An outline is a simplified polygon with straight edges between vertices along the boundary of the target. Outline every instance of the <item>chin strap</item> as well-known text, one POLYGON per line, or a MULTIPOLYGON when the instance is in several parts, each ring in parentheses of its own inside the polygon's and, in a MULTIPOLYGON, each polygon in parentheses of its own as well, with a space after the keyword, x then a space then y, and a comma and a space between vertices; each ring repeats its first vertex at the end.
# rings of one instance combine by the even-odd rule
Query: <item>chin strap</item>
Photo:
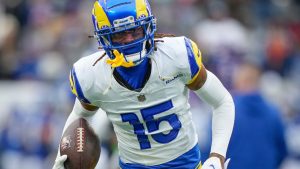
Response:
POLYGON ((124 57, 123 53, 121 53, 117 50, 113 50, 113 53, 115 57, 114 59, 108 59, 106 62, 112 66, 114 68, 121 66, 126 67, 126 68, 134 66, 134 63, 132 61, 128 62, 127 63, 124 57))

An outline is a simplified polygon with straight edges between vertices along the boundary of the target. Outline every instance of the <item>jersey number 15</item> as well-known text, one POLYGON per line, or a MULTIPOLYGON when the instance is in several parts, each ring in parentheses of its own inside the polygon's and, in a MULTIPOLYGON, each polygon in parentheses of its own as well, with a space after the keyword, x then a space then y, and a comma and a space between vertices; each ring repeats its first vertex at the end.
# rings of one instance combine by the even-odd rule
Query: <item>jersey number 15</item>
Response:
MULTIPOLYGON (((172 127, 172 131, 171 129, 167 134, 161 133, 151 134, 151 136, 156 142, 164 144, 168 143, 175 139, 177 136, 181 127, 181 123, 178 118, 177 114, 172 114, 158 118, 159 119, 154 119, 154 115, 164 112, 172 108, 173 106, 172 101, 170 100, 160 104, 150 107, 143 109, 141 109, 141 113, 144 121, 145 121, 146 126, 149 133, 159 130, 159 124, 164 121, 168 122, 172 127)), ((122 121, 124 122, 128 122, 133 126, 134 132, 137 136, 140 146, 141 149, 147 149, 151 148, 151 144, 150 144, 148 136, 145 133, 145 129, 143 125, 140 121, 138 117, 135 113, 126 113, 121 115, 122 121)))

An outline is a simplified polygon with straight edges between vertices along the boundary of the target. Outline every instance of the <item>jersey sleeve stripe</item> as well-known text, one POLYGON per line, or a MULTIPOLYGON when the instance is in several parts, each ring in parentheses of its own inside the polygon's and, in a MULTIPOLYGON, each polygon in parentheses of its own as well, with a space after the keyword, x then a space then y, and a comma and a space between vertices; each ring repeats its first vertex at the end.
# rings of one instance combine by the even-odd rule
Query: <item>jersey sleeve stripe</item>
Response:
POLYGON ((191 74, 191 80, 187 83, 189 84, 193 83, 194 79, 195 80, 199 73, 201 68, 202 62, 202 58, 201 53, 196 44, 196 43, 189 39, 185 38, 185 43, 187 51, 190 66, 191 74))
POLYGON ((77 97, 78 96, 75 86, 72 73, 72 71, 71 69, 69 76, 70 87, 73 94, 77 97))
POLYGON ((71 88, 73 93, 77 96, 79 100, 85 103, 90 104, 92 103, 87 99, 86 99, 84 95, 81 87, 79 82, 74 68, 71 71, 70 78, 71 88))
POLYGON ((186 38, 185 37, 185 41, 188 57, 191 73, 191 79, 190 84, 199 72, 201 68, 201 55, 199 50, 196 44, 192 41, 186 38))

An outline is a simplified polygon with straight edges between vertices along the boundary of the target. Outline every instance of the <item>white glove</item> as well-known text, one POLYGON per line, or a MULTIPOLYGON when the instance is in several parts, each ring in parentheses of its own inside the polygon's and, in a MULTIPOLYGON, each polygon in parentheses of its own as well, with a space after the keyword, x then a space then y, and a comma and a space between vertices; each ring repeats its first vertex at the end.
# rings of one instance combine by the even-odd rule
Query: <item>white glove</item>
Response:
MULTIPOLYGON (((222 169, 221 162, 219 158, 217 157, 211 157, 207 159, 204 163, 201 169, 222 169)), ((224 164, 224 169, 227 169, 230 159, 227 159, 224 164)))
POLYGON ((67 155, 63 155, 58 157, 57 158, 55 161, 55 163, 52 169, 65 169, 64 166, 64 162, 66 161, 67 157, 67 155))

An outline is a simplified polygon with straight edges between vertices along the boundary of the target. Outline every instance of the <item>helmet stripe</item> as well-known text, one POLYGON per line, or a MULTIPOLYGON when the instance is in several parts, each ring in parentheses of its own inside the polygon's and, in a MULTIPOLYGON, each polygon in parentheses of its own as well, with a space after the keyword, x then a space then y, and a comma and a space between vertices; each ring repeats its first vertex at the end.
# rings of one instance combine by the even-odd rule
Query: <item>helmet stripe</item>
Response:
POLYGON ((136 6, 137 18, 138 18, 143 15, 146 17, 150 16, 149 15, 147 9, 147 5, 145 1, 146 0, 136 0, 136 6))
POLYGON ((110 27, 111 25, 109 20, 105 12, 97 0, 94 4, 94 6, 93 15, 95 16, 97 23, 99 29, 101 29, 105 26, 106 26, 110 27))

